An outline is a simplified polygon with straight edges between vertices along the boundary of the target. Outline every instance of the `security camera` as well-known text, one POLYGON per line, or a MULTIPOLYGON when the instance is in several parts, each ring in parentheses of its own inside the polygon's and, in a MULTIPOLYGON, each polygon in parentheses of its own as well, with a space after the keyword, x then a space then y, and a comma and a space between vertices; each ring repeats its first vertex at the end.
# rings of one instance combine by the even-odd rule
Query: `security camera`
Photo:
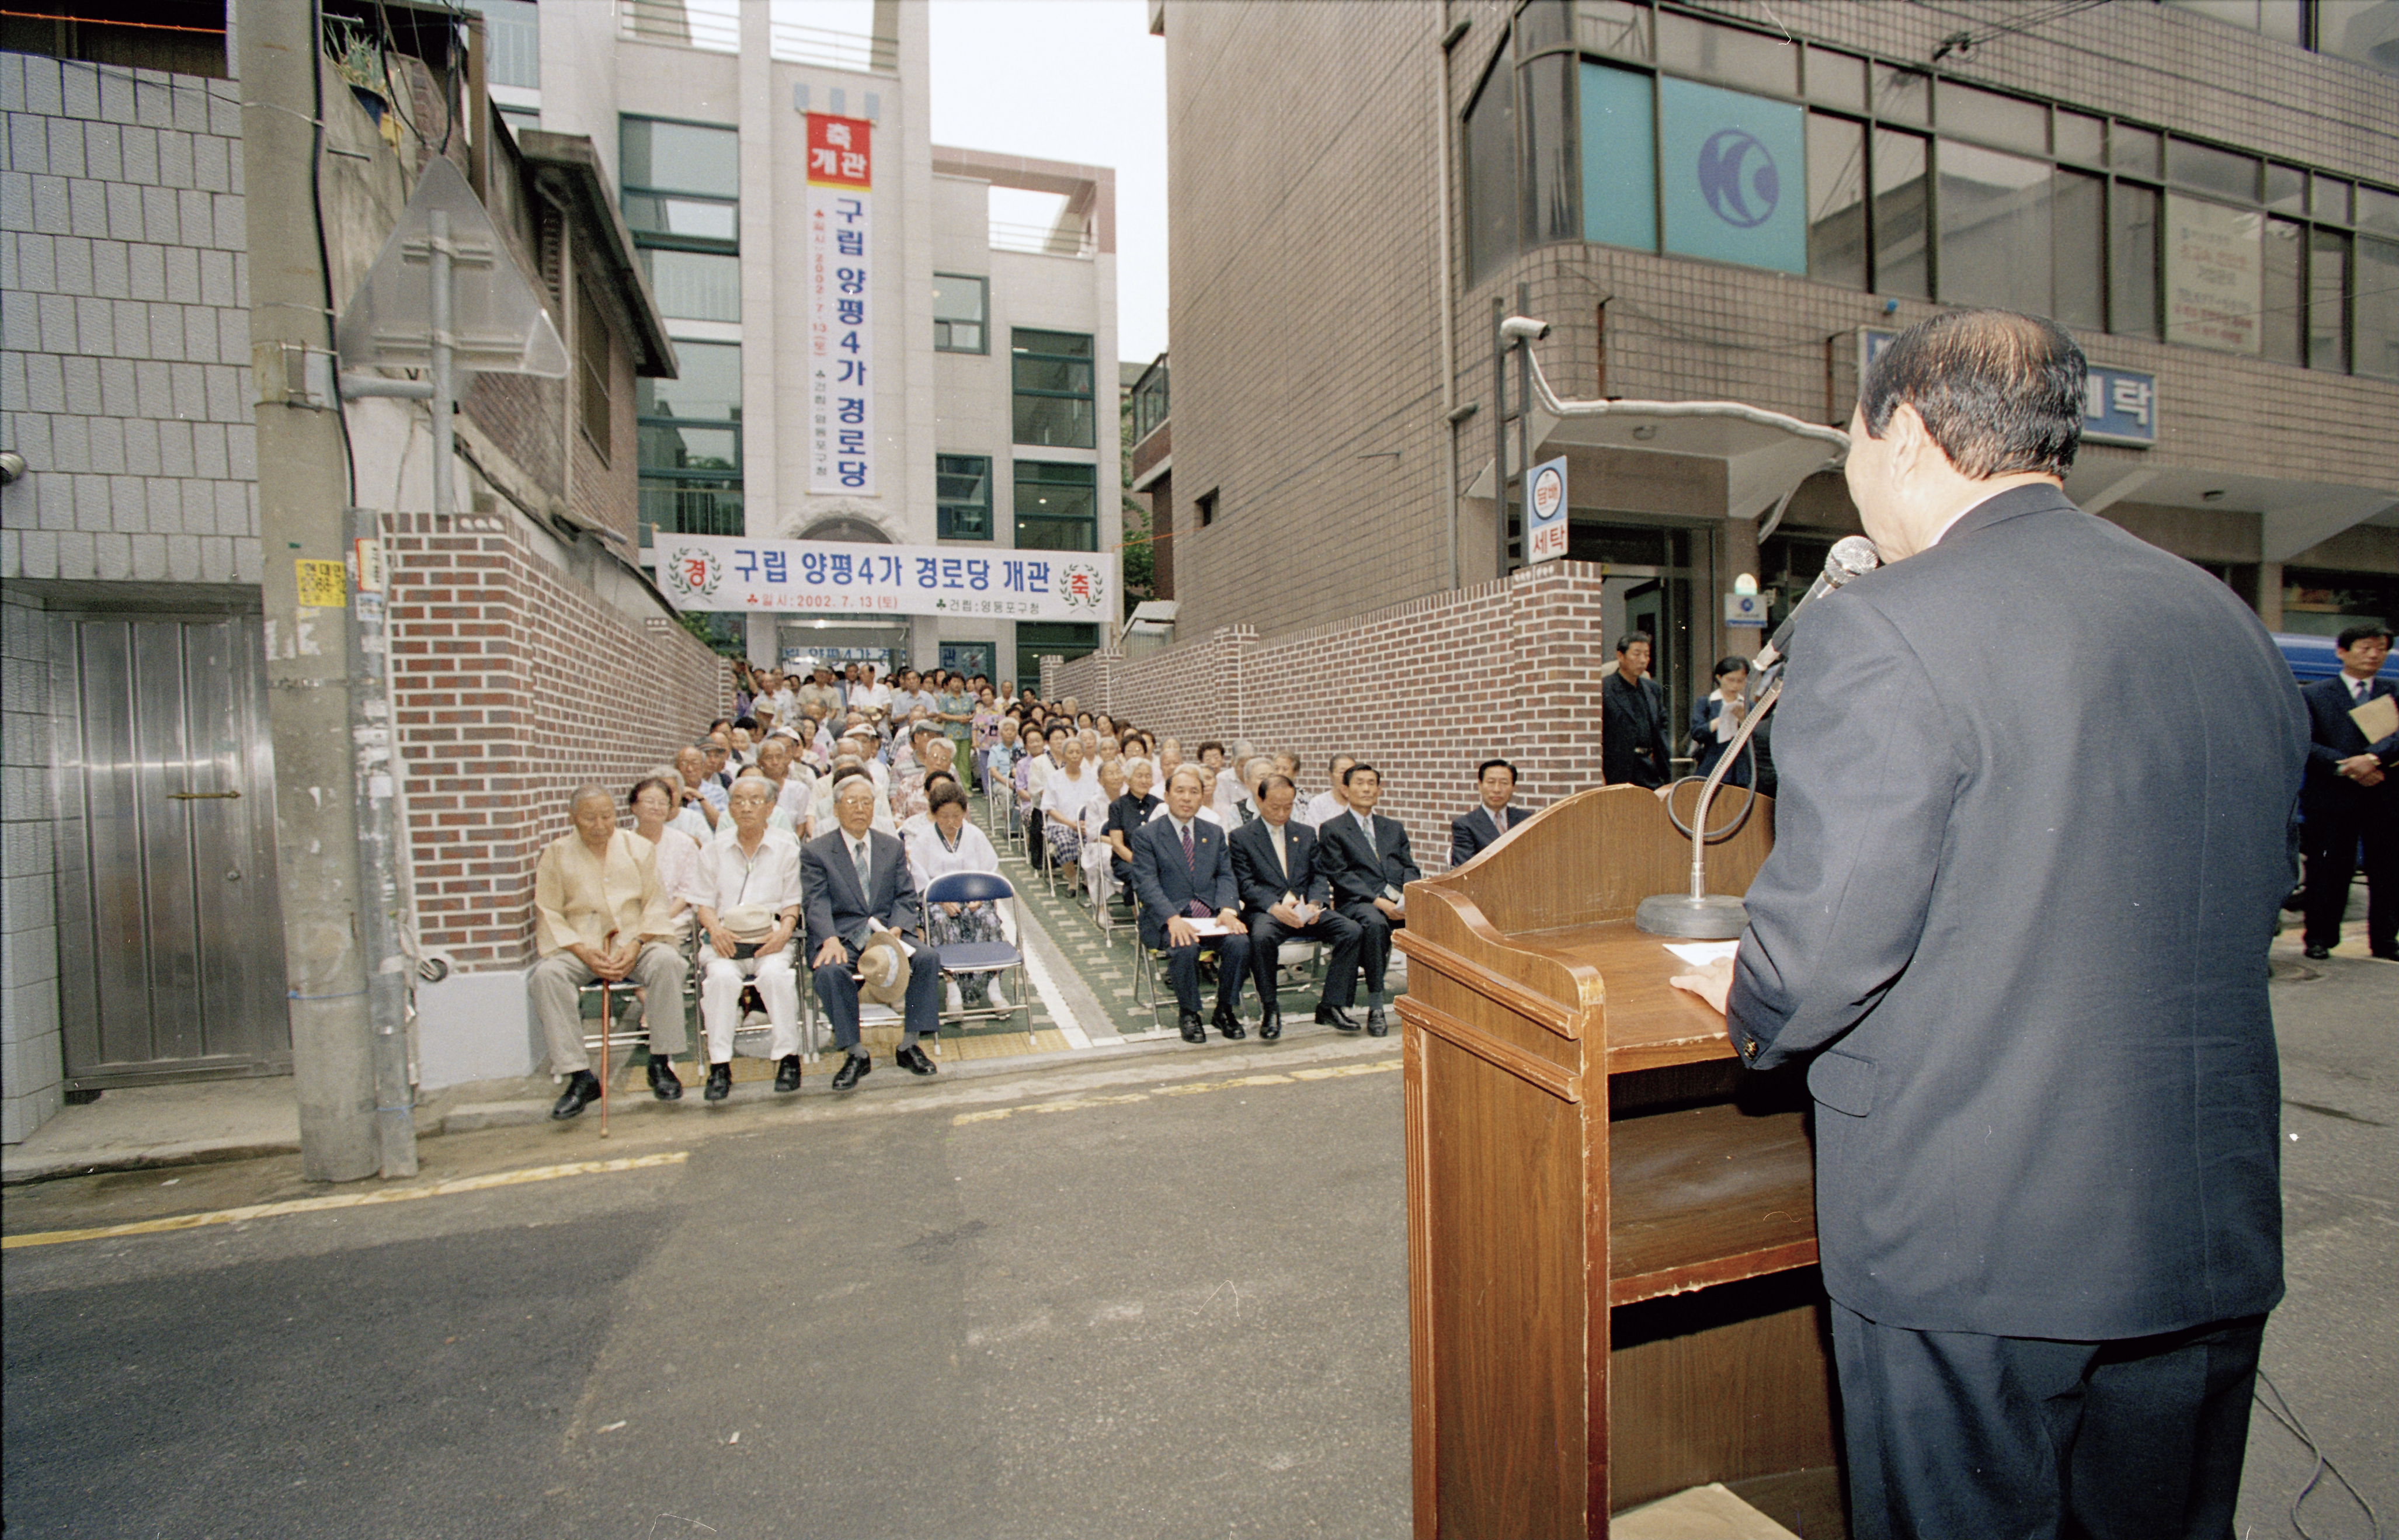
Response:
POLYGON ((1545 339, 1551 329, 1549 323, 1521 316, 1506 317, 1500 324, 1502 335, 1517 341, 1528 343, 1545 339))
POLYGON ((15 451, 0 451, 0 484, 13 484, 24 475, 28 467, 28 463, 22 454, 15 451))

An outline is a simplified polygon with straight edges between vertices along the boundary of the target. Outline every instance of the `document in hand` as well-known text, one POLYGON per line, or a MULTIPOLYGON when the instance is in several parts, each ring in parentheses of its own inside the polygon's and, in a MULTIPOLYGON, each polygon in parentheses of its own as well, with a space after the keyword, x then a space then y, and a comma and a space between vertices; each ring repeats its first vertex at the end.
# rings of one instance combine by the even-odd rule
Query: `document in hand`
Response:
POLYGON ((2364 734, 2369 743, 2377 743, 2399 731, 2399 696, 2385 696, 2373 698, 2352 709, 2349 714, 2364 734))
POLYGON ((1192 919, 1187 922, 1198 936, 1204 938, 1220 937, 1231 934, 1230 930, 1221 920, 1212 917, 1205 919, 1192 919))

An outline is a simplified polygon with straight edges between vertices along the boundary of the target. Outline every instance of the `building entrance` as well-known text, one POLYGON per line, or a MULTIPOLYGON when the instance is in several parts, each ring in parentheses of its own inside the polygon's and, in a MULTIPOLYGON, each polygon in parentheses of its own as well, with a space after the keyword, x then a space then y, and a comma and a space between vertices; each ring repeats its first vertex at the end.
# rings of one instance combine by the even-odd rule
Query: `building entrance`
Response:
POLYGON ((1684 731, 1694 696, 1707 694, 1714 657, 1707 655, 1715 633, 1708 615, 1700 613, 1698 595, 1709 590, 1694 579, 1713 570, 1713 539, 1703 528, 1617 522, 1576 513, 1570 516, 1568 559, 1603 563, 1602 621, 1610 651, 1622 636, 1636 629, 1653 637, 1652 669, 1668 700, 1670 749, 1679 760, 1687 747, 1684 731))

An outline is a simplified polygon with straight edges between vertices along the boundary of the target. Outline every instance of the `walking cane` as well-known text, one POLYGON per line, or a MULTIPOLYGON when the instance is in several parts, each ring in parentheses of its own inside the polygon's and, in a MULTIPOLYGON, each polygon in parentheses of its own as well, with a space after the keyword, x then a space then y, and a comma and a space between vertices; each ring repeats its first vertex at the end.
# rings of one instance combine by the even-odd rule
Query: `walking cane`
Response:
POLYGON ((608 1122, 610 1093, 609 1047, 611 1033, 611 981, 603 979, 602 983, 602 1029, 600 1046, 601 1125, 600 1138, 609 1138, 608 1122))

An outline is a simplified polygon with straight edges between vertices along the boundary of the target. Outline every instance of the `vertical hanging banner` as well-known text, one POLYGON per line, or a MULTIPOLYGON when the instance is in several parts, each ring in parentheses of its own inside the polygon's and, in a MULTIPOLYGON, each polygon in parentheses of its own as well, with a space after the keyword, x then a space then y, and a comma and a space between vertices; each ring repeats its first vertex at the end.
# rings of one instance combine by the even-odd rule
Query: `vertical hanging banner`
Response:
POLYGON ((810 311, 809 489, 811 493, 874 496, 874 412, 870 375, 875 289, 871 270, 872 127, 868 120, 811 113, 806 115, 810 311))

